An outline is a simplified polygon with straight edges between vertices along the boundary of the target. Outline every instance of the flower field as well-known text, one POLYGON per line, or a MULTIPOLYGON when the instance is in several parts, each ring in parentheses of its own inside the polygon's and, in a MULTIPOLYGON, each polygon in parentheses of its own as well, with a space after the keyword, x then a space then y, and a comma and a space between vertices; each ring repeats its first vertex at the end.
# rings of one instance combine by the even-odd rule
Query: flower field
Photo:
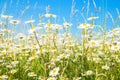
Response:
MULTIPOLYGON (((71 27, 74 25, 70 22, 65 21, 63 24, 54 23, 55 19, 57 19, 57 15, 50 13, 48 8, 48 10, 46 14, 40 15, 39 14, 40 20, 38 26, 35 26, 35 20, 31 19, 24 22, 24 24, 30 27, 26 32, 27 32, 27 34, 23 32, 22 31, 18 33, 16 29, 18 28, 16 28, 21 22, 10 15, 1 15, 0 28, 0 80, 120 80, 120 27, 113 27, 112 30, 107 31, 104 27, 100 26, 100 25, 96 27, 96 22, 94 21, 99 20, 99 16, 92 16, 87 18, 87 20, 90 23, 86 22, 78 24, 77 28, 80 32, 76 35, 80 35, 79 41, 71 32, 71 27), (42 19, 44 18, 48 20, 48 22, 43 22, 42 19), (93 29, 97 28, 98 32, 93 29), (12 29, 9 29, 10 26, 12 26, 12 29)), ((113 25, 116 26, 116 25, 119 21, 120 17, 118 14, 117 19, 113 25)))

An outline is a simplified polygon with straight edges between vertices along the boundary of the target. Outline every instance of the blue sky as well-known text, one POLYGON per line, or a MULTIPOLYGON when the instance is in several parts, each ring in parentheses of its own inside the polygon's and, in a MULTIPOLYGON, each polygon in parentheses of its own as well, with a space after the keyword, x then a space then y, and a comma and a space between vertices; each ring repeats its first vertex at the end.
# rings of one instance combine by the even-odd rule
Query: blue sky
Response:
MULTIPOLYGON (((56 22, 60 24, 62 24, 64 22, 63 18, 67 21, 69 22, 70 20, 71 8, 72 4, 72 0, 0 0, 0 13, 3 14, 8 14, 14 16, 13 19, 17 19, 21 21, 21 25, 24 21, 31 19, 31 18, 36 20, 36 24, 37 23, 39 22, 39 18, 38 15, 41 14, 45 14, 46 12, 46 6, 50 5, 50 13, 56 14, 57 15, 57 19, 56 22), (21 15, 23 11, 25 11, 23 15, 21 17, 21 15), (26 10, 26 6, 27 8, 29 5, 29 9, 26 10)), ((119 11, 120 9, 120 1, 118 0, 94 0, 94 3, 93 0, 74 0, 75 5, 74 9, 77 11, 75 15, 73 16, 72 21, 73 25, 72 30, 74 32, 78 31, 77 28, 78 23, 84 23, 85 21, 83 17, 84 16, 86 18, 90 17, 91 16, 98 16, 100 17, 96 22, 97 25, 103 25, 103 22, 102 22, 105 18, 105 14, 109 13, 108 12, 112 15, 115 21, 118 15, 116 9, 117 7, 119 11), (88 11, 87 5, 88 7, 88 1, 90 2, 89 9, 88 11), (96 10, 95 8, 96 6, 96 10), (81 15, 83 14, 83 16, 81 15)), ((109 17, 107 21, 108 22, 107 27, 107 29, 111 29, 112 25, 112 21, 110 17, 109 17)))

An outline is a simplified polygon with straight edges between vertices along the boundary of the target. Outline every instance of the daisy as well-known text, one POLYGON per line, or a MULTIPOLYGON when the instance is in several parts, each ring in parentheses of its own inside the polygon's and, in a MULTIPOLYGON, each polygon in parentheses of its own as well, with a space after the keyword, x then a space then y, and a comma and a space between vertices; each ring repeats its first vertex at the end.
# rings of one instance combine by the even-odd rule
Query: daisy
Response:
POLYGON ((53 30, 55 30, 62 29, 61 25, 57 24, 53 24, 51 28, 53 30))
POLYGON ((50 77, 46 80, 58 80, 54 77, 50 77))
POLYGON ((83 56, 83 54, 81 53, 76 53, 75 56, 78 57, 83 56))
POLYGON ((11 63, 5 67, 9 68, 15 68, 16 66, 16 64, 12 62, 13 63, 11 63))
POLYGON ((50 51, 51 49, 51 53, 52 51, 53 53, 57 51, 55 47, 51 47, 50 51))
POLYGON ((53 24, 47 23, 45 26, 45 28, 49 28, 53 26, 53 24))
POLYGON ((64 25, 63 26, 66 28, 71 27, 73 25, 70 23, 66 22, 62 24, 64 25))
POLYGON ((45 14, 46 19, 47 18, 51 18, 50 17, 56 18, 56 15, 52 14, 47 14, 49 13, 45 14))
POLYGON ((61 80, 68 80, 68 78, 66 77, 60 77, 61 80))
POLYGON ((44 80, 46 79, 42 76, 40 76, 39 75, 38 80, 44 80))
POLYGON ((14 61, 5 67, 10 68, 15 68, 16 66, 19 62, 18 61, 14 61))
POLYGON ((73 80, 81 80, 82 78, 83 77, 79 77, 75 78, 74 76, 73 80))
POLYGON ((34 33, 36 30, 36 28, 33 24, 32 26, 28 32, 30 33, 34 33))
POLYGON ((0 79, 6 80, 8 77, 7 75, 2 75, 1 77, 0 75, 0 79))
POLYGON ((60 59, 65 58, 65 59, 69 58, 69 56, 71 55, 67 54, 63 53, 65 54, 60 54, 59 58, 60 56, 60 59))
POLYGON ((18 20, 11 20, 10 23, 16 25, 20 23, 20 21, 18 20))
POLYGON ((88 21, 98 19, 100 17, 96 17, 92 16, 93 17, 90 17, 86 20, 90 20, 88 21))
POLYGON ((9 18, 13 18, 13 16, 7 15, 1 15, 1 17, 6 19, 9 18))
POLYGON ((95 27, 91 24, 84 23, 79 25, 78 24, 78 28, 87 29, 95 27))
POLYGON ((33 77, 38 76, 33 72, 32 72, 28 73, 29 78, 30 77, 33 77))
POLYGON ((21 40, 25 39, 25 35, 21 33, 18 33, 16 37, 16 38, 21 40))
POLYGON ((105 70, 109 70, 111 68, 107 65, 105 65, 101 67, 103 68, 101 69, 105 70))
POLYGON ((0 63, 4 62, 4 60, 0 60, 0 63))
POLYGON ((92 70, 88 70, 86 73, 87 77, 88 76, 93 74, 93 71, 92 70))
POLYGON ((114 51, 119 51, 120 50, 120 46, 116 45, 112 45, 111 50, 114 51))
POLYGON ((53 57, 51 61, 54 62, 61 60, 60 59, 59 55, 58 57, 53 57))
POLYGON ((92 47, 96 47, 99 46, 99 42, 94 40, 92 40, 88 42, 88 46, 92 47))
POLYGON ((7 32, 9 33, 13 31, 6 29, 2 29, 1 32, 4 32, 2 33, 7 32))
POLYGON ((53 68, 55 69, 51 70, 49 75, 52 76, 56 76, 60 73, 58 73, 59 71, 59 67, 56 67, 58 68, 53 68))
POLYGON ((13 61, 12 64, 17 65, 19 62, 20 61, 13 61))
POLYGON ((49 65, 50 68, 53 68, 55 65, 54 61, 53 63, 52 61, 49 65))
POLYGON ((33 54, 31 57, 29 57, 28 61, 31 61, 38 58, 38 55, 37 54, 33 54))
POLYGON ((8 51, 4 50, 2 52, 1 50, 0 56, 3 56, 7 54, 7 52, 8 51))
POLYGON ((18 71, 16 69, 12 69, 10 72, 10 73, 14 74, 18 71))
POLYGON ((99 63, 101 59, 98 57, 94 57, 93 60, 95 63, 99 63))

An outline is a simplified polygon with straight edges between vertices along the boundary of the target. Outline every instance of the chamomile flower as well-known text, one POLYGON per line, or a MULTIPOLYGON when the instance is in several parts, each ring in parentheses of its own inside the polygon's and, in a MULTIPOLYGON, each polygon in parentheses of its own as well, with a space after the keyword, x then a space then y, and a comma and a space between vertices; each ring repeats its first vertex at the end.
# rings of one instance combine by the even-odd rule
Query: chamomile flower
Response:
POLYGON ((25 35, 21 33, 18 33, 16 37, 16 38, 21 40, 25 39, 25 35))
POLYGON ((65 59, 69 58, 70 54, 68 54, 62 53, 64 54, 60 54, 59 58, 61 59, 65 58, 65 59))
POLYGON ((0 63, 4 62, 4 60, 0 60, 0 63))
POLYGON ((102 68, 104 70, 109 70, 111 68, 107 65, 103 65, 102 68))
POLYGON ((72 26, 72 23, 64 22, 66 23, 63 23, 64 28, 67 28, 72 26))
POLYGON ((19 62, 20 61, 13 61, 12 64, 17 65, 19 62))
POLYGON ((54 56, 51 60, 52 62, 56 62, 60 60, 60 57, 59 56, 57 57, 54 56))
POLYGON ((45 26, 45 28, 49 28, 53 26, 53 24, 47 23, 45 26))
POLYGON ((0 56, 3 56, 7 54, 6 50, 2 50, 4 51, 1 51, 0 56))
POLYGON ((10 20, 10 23, 16 25, 20 23, 20 21, 18 20, 10 20))
POLYGON ((28 32, 31 34, 32 33, 36 31, 36 28, 33 24, 32 26, 28 32))
POLYGON ((40 76, 39 75, 38 80, 45 80, 45 77, 44 76, 40 76))
POLYGON ((51 49, 51 53, 52 51, 53 53, 57 51, 55 48, 56 47, 51 47, 50 51, 51 49))
POLYGON ((57 76, 59 73, 59 67, 55 68, 54 69, 50 71, 49 75, 52 76, 57 76))
POLYGON ((55 77, 50 77, 46 80, 57 80, 57 78, 55 77))
POLYGON ((1 79, 3 80, 8 79, 8 76, 6 75, 1 75, 0 78, 1 79))
POLYGON ((88 46, 93 47, 95 47, 100 46, 99 42, 96 40, 92 40, 88 42, 88 46))
POLYGON ((35 59, 38 59, 40 57, 36 54, 32 54, 28 59, 28 61, 31 61, 35 59))
POLYGON ((52 61, 49 65, 50 68, 53 68, 55 65, 54 61, 53 63, 52 61))
POLYGON ((29 77, 33 77, 38 76, 33 72, 29 72, 28 75, 29 77))
POLYGON ((60 77, 60 80, 70 80, 66 77, 62 77, 64 76, 60 77))
POLYGON ((12 62, 5 67, 9 68, 15 68, 16 66, 19 62, 18 61, 14 61, 12 62))
POLYGON ((45 14, 46 19, 47 18, 51 18, 50 17, 56 18, 57 16, 53 14, 47 14, 49 13, 45 14))
POLYGON ((84 23, 83 24, 79 24, 78 27, 78 28, 85 29, 93 28, 94 26, 95 25, 84 23))
POLYGON ((93 60, 95 63, 98 63, 102 60, 98 57, 94 57, 93 60))
POLYGON ((86 20, 90 20, 88 21, 98 19, 100 17, 91 16, 93 17, 90 17, 86 20))
POLYGON ((9 18, 13 18, 13 16, 7 15, 1 15, 1 17, 6 19, 9 18))
POLYGON ((81 77, 76 77, 78 78, 73 78, 73 80, 81 80, 83 78, 81 77))
POLYGON ((15 74, 17 71, 17 69, 13 69, 9 72, 12 74, 15 74))
POLYGON ((79 57, 84 55, 81 53, 77 53, 76 52, 75 57, 79 57))
POLYGON ((51 29, 54 30, 58 30, 62 29, 62 26, 58 24, 52 24, 51 29))
POLYGON ((111 50, 114 51, 119 51, 120 50, 120 46, 116 45, 112 45, 111 50))
POLYGON ((93 75, 93 71, 92 70, 88 70, 86 73, 87 76, 93 75))

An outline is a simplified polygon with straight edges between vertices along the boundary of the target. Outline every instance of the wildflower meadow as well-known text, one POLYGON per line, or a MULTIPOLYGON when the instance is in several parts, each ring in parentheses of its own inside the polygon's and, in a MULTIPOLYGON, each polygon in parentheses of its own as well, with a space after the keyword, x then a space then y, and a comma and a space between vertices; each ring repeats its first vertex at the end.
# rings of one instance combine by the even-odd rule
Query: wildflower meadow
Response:
MULTIPOLYGON (((81 11, 88 10, 87 6, 83 7, 81 7, 81 10, 76 10, 75 7, 75 1, 77 0, 71 0, 71 12, 69 20, 63 18, 63 22, 61 23, 57 22, 57 19, 59 19, 59 15, 52 13, 52 9, 50 5, 47 6, 43 9, 45 9, 45 13, 43 14, 39 14, 36 16, 40 19, 38 21, 33 17, 23 21, 22 20, 21 18, 15 18, 14 15, 6 14, 1 13, 0 18, 0 80, 120 80, 120 29, 119 20, 120 18, 119 9, 116 8, 117 12, 115 13, 118 13, 116 18, 112 18, 112 14, 108 13, 107 17, 110 17, 109 20, 113 20, 109 23, 112 23, 112 28, 109 30, 105 29, 109 27, 105 24, 107 24, 105 21, 107 19, 105 16, 104 19, 105 19, 102 23, 105 25, 99 24, 98 25, 96 21, 100 22, 100 16, 92 14, 91 16, 84 16, 82 17, 86 19, 82 21, 78 20, 77 25, 74 25, 74 22, 73 23, 74 17, 77 13, 77 11, 81 11), (77 28, 78 33, 75 34, 76 30, 72 31, 74 27, 73 26, 77 28), (19 29, 17 28, 20 27, 19 29)), ((89 4, 93 5, 94 7, 92 10, 94 11, 95 8, 98 8, 95 3, 98 0, 85 0, 87 5, 89 6, 89 4), (89 3, 89 1, 93 1, 91 2, 89 3)), ((20 15, 24 15, 24 11, 32 7, 27 6, 20 15)), ((81 15, 85 13, 80 12, 81 15)), ((105 11, 104 14, 107 14, 105 11)), ((29 16, 25 15, 28 17, 31 17, 29 16)), ((10 0, 13 1, 14 3, 14 0, 10 0)))

